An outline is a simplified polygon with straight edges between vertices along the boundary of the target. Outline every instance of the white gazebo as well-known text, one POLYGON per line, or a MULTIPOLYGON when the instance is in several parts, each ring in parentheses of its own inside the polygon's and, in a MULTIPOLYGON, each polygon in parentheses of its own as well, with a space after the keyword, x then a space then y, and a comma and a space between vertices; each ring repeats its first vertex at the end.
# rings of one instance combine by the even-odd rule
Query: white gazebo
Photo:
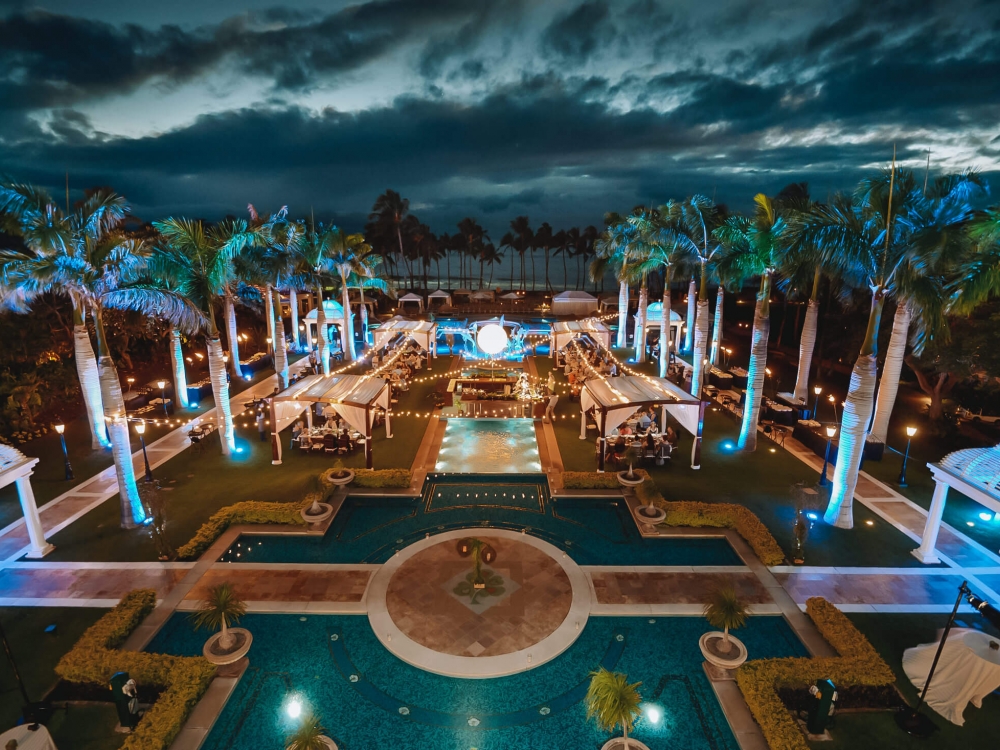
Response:
POLYGON ((428 295, 428 308, 436 304, 443 305, 451 307, 453 303, 451 295, 447 291, 438 289, 432 292, 428 295))
POLYGON ((398 299, 398 307, 401 312, 405 310, 404 305, 410 305, 417 304, 419 312, 423 312, 424 306, 424 302, 423 298, 415 293, 409 292, 398 299))
POLYGON ((485 301, 492 302, 494 299, 494 292, 491 290, 480 289, 470 294, 470 301, 485 301))
POLYGON ((12 446, 0 444, 0 488, 15 483, 30 543, 30 549, 26 556, 30 558, 41 558, 53 550, 54 546, 46 541, 30 480, 34 467, 38 462, 39 458, 29 458, 12 446))
POLYGON ((604 471, 605 452, 604 448, 608 435, 641 407, 661 406, 661 430, 665 430, 666 414, 670 413, 682 427, 694 436, 691 459, 691 469, 699 469, 705 403, 666 379, 647 376, 624 376, 611 378, 603 376, 586 380, 580 395, 581 413, 580 439, 586 439, 586 413, 592 412, 598 428, 602 447, 599 460, 599 473, 604 471))
POLYGON ((593 317, 575 321, 559 321, 552 324, 550 336, 550 349, 549 356, 553 357, 555 353, 565 347, 573 340, 583 335, 587 335, 605 349, 610 349, 610 329, 599 319, 593 317))
POLYGON ((588 315, 598 311, 598 299, 585 291, 564 291, 552 297, 551 312, 556 315, 588 315))
POLYGON ((428 354, 428 362, 431 357, 436 357, 436 343, 438 327, 436 322, 428 321, 412 321, 398 317, 394 317, 374 330, 374 347, 378 349, 389 344, 396 336, 403 335, 412 339, 428 354))
MULTIPOLYGON (((341 334, 341 341, 345 341, 342 330, 344 323, 342 306, 338 301, 328 299, 323 301, 323 306, 328 328, 327 332, 329 337, 329 327, 334 325, 341 334)), ((317 325, 317 320, 318 310, 314 307, 302 318, 302 322, 306 325, 306 340, 309 347, 312 348, 312 339, 318 338, 317 325)))
POLYGON ((925 564, 933 564, 941 562, 936 550, 936 545, 949 488, 953 488, 996 514, 1000 514, 1000 445, 989 447, 964 449, 947 454, 939 462, 926 464, 933 474, 935 486, 922 537, 921 546, 912 553, 925 564))
MULTIPOLYGON (((670 339, 673 352, 679 351, 684 327, 684 322, 680 315, 675 311, 671 309, 669 312, 669 319, 670 339)), ((660 329, 661 325, 662 305, 662 300, 648 304, 646 317, 645 328, 647 334, 652 329, 660 329)), ((639 317, 637 313, 633 318, 639 317)))
POLYGON ((389 413, 390 401, 390 383, 384 379, 368 375, 320 375, 307 376, 280 393, 270 398, 270 415, 272 446, 272 464, 281 465, 282 448, 280 432, 290 426, 301 413, 306 412, 308 426, 312 427, 312 404, 319 402, 331 404, 342 417, 365 437, 366 468, 373 469, 372 440, 372 408, 382 407, 386 414, 386 438, 392 438, 389 413))
MULTIPOLYGON (((600 313, 607 313, 609 309, 617 310, 619 306, 619 297, 616 293, 615 295, 608 295, 601 298, 599 304, 599 309, 600 313)), ((634 296, 629 296, 629 307, 637 307, 638 303, 638 297, 634 296)))

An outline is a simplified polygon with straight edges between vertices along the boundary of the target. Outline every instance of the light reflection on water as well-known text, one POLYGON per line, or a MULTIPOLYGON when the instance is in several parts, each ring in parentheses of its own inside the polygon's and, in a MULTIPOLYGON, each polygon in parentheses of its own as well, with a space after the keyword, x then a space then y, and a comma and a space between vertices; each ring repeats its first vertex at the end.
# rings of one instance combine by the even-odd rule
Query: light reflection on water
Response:
POLYGON ((541 471, 541 467, 533 420, 500 420, 449 419, 435 470, 439 472, 464 473, 529 473, 541 471))

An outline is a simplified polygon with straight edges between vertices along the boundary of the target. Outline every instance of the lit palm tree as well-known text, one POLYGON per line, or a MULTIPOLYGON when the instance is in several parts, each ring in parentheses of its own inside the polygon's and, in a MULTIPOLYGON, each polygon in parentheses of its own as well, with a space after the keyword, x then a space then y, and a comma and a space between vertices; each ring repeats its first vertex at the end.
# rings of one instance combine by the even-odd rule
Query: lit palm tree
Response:
MULTIPOLYGON (((329 374, 330 370, 328 327, 323 300, 324 289, 333 285, 337 279, 330 265, 335 239, 340 237, 340 229, 310 222, 309 228, 304 227, 303 240, 296 255, 291 283, 300 288, 314 290, 317 301, 317 346, 321 367, 323 374, 329 374)), ((346 338, 346 331, 342 338, 346 338)))
MULTIPOLYGON (((122 528, 135 528, 147 519, 136 485, 127 417, 118 373, 111 355, 104 323, 104 314, 107 309, 125 309, 164 319, 187 331, 196 330, 200 321, 198 314, 181 295, 151 280, 148 264, 148 251, 142 240, 110 230, 97 236, 86 234, 78 244, 53 246, 53 253, 39 254, 30 249, 25 252, 5 251, 2 256, 4 286, 18 291, 3 298, 4 307, 20 312, 28 312, 30 303, 36 296, 48 292, 68 296, 75 308, 91 310, 97 342, 97 369, 103 413, 102 418, 110 438, 119 492, 122 528)), ((111 194, 97 194, 92 199, 105 202, 111 194)))
POLYGON ((728 652, 732 650, 732 645, 729 634, 729 630, 743 627, 749 614, 747 605, 738 595, 734 586, 728 585, 717 589, 710 595, 710 600, 704 607, 703 614, 710 625, 724 632, 724 647, 721 651, 728 652))
POLYGON ((352 275, 360 279, 370 279, 374 277, 377 269, 382 260, 365 241, 364 235, 358 234, 347 234, 337 227, 331 227, 329 231, 327 261, 328 267, 340 277, 344 320, 343 339, 344 357, 349 361, 354 361, 356 357, 349 294, 349 281, 352 275))
POLYGON ((303 718, 300 725, 288 738, 285 750, 328 750, 329 746, 326 741, 325 733, 326 729, 321 725, 318 718, 310 714, 303 718))
POLYGON ((975 215, 968 225, 968 235, 972 243, 970 251, 961 266, 952 287, 951 311, 958 313, 968 314, 977 306, 1000 292, 1000 206, 993 206, 975 215))
MULTIPOLYGON (((843 528, 853 528, 853 500, 867 429, 872 416, 877 370, 877 346, 879 325, 885 302, 924 269, 937 267, 940 247, 926 241, 914 242, 913 205, 919 194, 912 172, 894 167, 862 181, 852 196, 837 195, 828 205, 815 206, 809 212, 791 217, 795 242, 811 244, 819 248, 825 263, 855 288, 865 285, 871 290, 871 306, 867 330, 851 378, 846 402, 842 412, 838 455, 825 521, 843 528)), ((926 309, 911 309, 909 326, 914 326, 913 347, 917 355, 922 350, 927 334, 935 332, 942 305, 933 305, 926 309)))
MULTIPOLYGON (((287 207, 282 207, 276 214, 272 214, 261 226, 260 237, 261 248, 250 249, 250 254, 263 281, 263 292, 269 304, 265 307, 271 322, 275 359, 275 370, 284 389, 288 384, 288 355, 280 293, 280 288, 289 288, 293 264, 304 238, 304 224, 289 220, 287 214, 287 207)), ((297 336, 298 330, 293 326, 293 334, 297 336)), ((255 214, 251 205, 251 216, 255 214)))
POLYGON ((246 603, 242 601, 227 581, 217 585, 209 587, 201 608, 190 615, 196 629, 221 630, 219 645, 224 651, 232 648, 234 644, 234 635, 228 630, 233 626, 238 624, 239 620, 246 615, 247 609, 246 603))
POLYGON ((258 233, 243 220, 234 220, 206 229, 202 221, 179 218, 171 218, 153 223, 162 238, 162 244, 150 263, 156 277, 170 279, 172 284, 183 290, 186 297, 202 314, 202 328, 206 336, 210 377, 220 427, 222 453, 227 456, 235 451, 235 439, 225 361, 216 320, 216 306, 222 302, 228 284, 233 281, 233 259, 240 251, 258 241, 258 233))
POLYGON ((635 246, 634 240, 635 230, 624 217, 615 212, 609 212, 605 217, 606 230, 594 241, 595 257, 589 269, 591 278, 596 281, 604 276, 608 270, 613 270, 619 283, 618 328, 616 340, 616 348, 624 348, 627 344, 627 321, 629 305, 630 275, 629 263, 630 259, 630 252, 635 246))
POLYGON ((642 682, 629 683, 626 673, 612 672, 602 667, 590 674, 591 679, 585 698, 588 719, 593 719, 602 731, 613 732, 620 727, 623 734, 623 743, 626 750, 629 746, 628 736, 641 712, 641 697, 638 689, 642 682))

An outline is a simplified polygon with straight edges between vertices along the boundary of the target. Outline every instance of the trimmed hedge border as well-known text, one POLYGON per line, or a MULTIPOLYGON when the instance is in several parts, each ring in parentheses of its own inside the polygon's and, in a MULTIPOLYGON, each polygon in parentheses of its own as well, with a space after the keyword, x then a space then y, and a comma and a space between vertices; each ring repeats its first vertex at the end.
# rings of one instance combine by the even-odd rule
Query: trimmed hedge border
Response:
POLYGON ((178 734, 191 711, 204 693, 216 672, 215 667, 201 657, 181 657, 117 650, 129 635, 156 606, 156 592, 151 589, 137 589, 124 596, 118 604, 87 630, 71 650, 61 658, 55 670, 60 677, 68 681, 96 685, 106 688, 113 674, 123 670, 139 683, 163 688, 158 699, 146 712, 122 746, 122 750, 166 750, 178 734))
POLYGON ((385 469, 379 470, 355 469, 355 477, 350 486, 366 488, 408 488, 412 480, 412 472, 407 469, 385 469))
POLYGON ((810 750, 805 737, 776 692, 777 687, 805 687, 822 678, 829 678, 838 686, 885 686, 895 684, 895 675, 871 644, 840 610, 820 596, 807 599, 807 613, 823 636, 841 656, 818 658, 785 658, 748 661, 737 670, 736 681, 771 750, 810 750))
MULTIPOLYGON (((644 503, 651 503, 667 511, 666 519, 659 525, 672 526, 730 528, 736 531, 751 547, 762 563, 768 566, 780 565, 785 559, 785 554, 771 533, 754 513, 742 505, 726 503, 710 503, 690 501, 665 501, 646 471, 640 469, 635 471, 646 480, 634 488, 637 497, 644 503)), ((619 487, 615 473, 581 472, 564 472, 563 477, 564 487, 575 489, 607 489, 619 487)))
POLYGON ((193 538, 177 550, 177 559, 182 560, 198 559, 231 525, 250 524, 271 524, 304 526, 305 522, 300 513, 302 508, 312 503, 316 493, 309 493, 302 501, 294 503, 274 503, 254 501, 247 501, 224 507, 211 516, 208 521, 201 526, 193 538))

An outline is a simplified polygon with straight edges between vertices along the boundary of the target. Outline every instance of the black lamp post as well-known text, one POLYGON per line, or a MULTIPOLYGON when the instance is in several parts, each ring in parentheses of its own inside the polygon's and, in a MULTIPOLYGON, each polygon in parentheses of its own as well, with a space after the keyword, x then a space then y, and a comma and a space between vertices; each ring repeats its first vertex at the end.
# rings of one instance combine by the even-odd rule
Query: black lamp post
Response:
POLYGON ((897 483, 899 487, 907 488, 906 474, 906 470, 910 446, 912 438, 916 433, 917 429, 909 425, 906 429, 906 433, 908 438, 901 469, 897 483))
POLYGON ((815 385, 813 389, 815 395, 814 410, 813 408, 812 419, 817 420, 818 411, 818 407, 819 397, 823 390, 821 386, 815 385))
POLYGON ((74 479, 74 476, 72 468, 68 455, 67 447, 64 435, 65 428, 65 424, 58 424, 53 427, 59 435, 64 456, 65 480, 69 481, 74 479))
POLYGON ((144 439, 144 434, 146 426, 145 421, 139 421, 136 425, 135 429, 140 438, 142 448, 145 470, 145 482, 152 482, 153 479, 146 451, 146 445, 144 439))
POLYGON ((169 411, 168 413, 165 397, 165 392, 166 380, 160 380, 156 382, 158 387, 161 391, 161 400, 163 408, 165 415, 169 417, 169 411))
POLYGON ((838 429, 834 426, 828 426, 826 429, 827 439, 828 437, 825 453, 823 466, 820 478, 818 485, 824 487, 828 485, 827 474, 827 470, 832 440, 838 429))

